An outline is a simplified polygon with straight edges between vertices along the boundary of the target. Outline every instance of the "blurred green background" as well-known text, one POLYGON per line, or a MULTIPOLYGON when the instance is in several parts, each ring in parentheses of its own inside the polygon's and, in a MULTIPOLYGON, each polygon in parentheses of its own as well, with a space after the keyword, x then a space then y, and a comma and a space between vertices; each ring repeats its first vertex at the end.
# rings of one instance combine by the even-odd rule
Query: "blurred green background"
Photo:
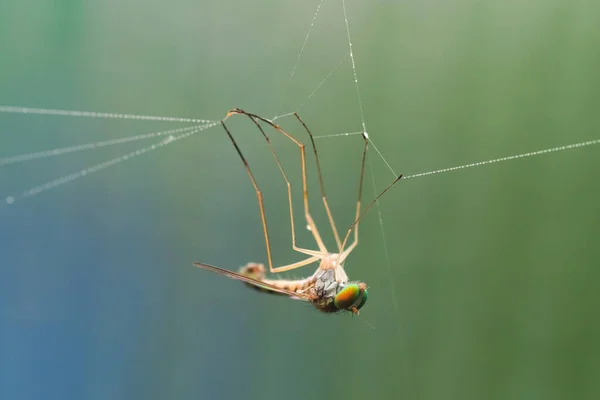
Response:
MULTIPOLYGON (((322 315, 300 303, 251 291, 236 282, 192 267, 193 260, 233 269, 250 261, 267 261, 255 195, 236 153, 218 127, 0 209, 0 399, 302 399, 306 398, 385 399, 595 399, 600 397, 599 247, 600 149, 594 146, 399 182, 380 202, 381 223, 377 207, 361 222, 361 243, 345 265, 350 277, 369 283, 369 301, 359 317, 322 315)), ((361 130, 361 122, 341 2, 325 0, 292 78, 291 73, 319 1, 63 1, 2 0, 0 8, 0 105, 218 119, 235 106, 270 117, 297 109, 317 136, 361 130), (341 64, 313 96, 309 96, 342 59, 341 64)), ((600 94, 600 4, 552 0, 508 1, 346 1, 366 127, 393 170, 406 175, 598 138, 600 94)), ((175 128, 181 124, 32 115, 0 114, 0 158, 14 155, 175 128)), ((230 124, 264 192, 276 264, 300 260, 291 249, 285 187, 260 134, 245 119, 235 117, 230 124)), ((21 193, 29 188, 160 141, 156 139, 0 167, 0 198, 21 193)), ((352 222, 362 143, 359 135, 317 140, 332 210, 342 232, 352 222)), ((294 183, 300 246, 314 247, 309 235, 302 228, 298 149, 272 132, 273 141, 294 183)), ((394 177, 371 147, 364 199, 369 199, 394 177)), ((318 194, 311 154, 311 210, 331 249, 333 244, 318 194)), ((297 123, 289 116, 278 121, 306 141, 297 123)), ((310 275, 313 266, 282 274, 289 277, 310 275)))

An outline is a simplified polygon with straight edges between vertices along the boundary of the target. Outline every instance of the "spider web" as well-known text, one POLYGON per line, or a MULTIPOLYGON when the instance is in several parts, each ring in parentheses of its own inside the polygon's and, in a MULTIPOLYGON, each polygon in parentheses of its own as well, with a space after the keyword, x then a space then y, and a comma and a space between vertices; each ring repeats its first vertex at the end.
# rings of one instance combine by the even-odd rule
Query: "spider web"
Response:
MULTIPOLYGON (((25 198, 39 195, 49 190, 58 188, 66 184, 139 156, 191 137, 199 133, 216 126, 219 122, 213 118, 139 115, 114 112, 90 111, 38 108, 11 105, 0 105, 0 113, 9 114, 38 115, 61 117, 145 121, 168 123, 192 124, 182 128, 163 130, 63 147, 49 149, 41 151, 10 155, 0 154, 0 168, 10 164, 23 163, 44 158, 56 157, 72 153, 154 139, 160 139, 153 143, 114 158, 97 163, 49 181, 33 186, 18 193, 0 193, 0 207, 13 204, 25 198)), ((314 139, 340 139, 368 132, 363 109, 360 89, 359 70, 352 42, 351 29, 352 24, 348 16, 345 0, 341 0, 342 17, 345 31, 347 51, 323 78, 316 81, 314 88, 306 98, 293 110, 283 113, 277 113, 272 120, 283 118, 301 110, 313 97, 343 66, 349 58, 353 78, 357 103, 362 127, 352 132, 341 132, 325 135, 316 135, 314 139)), ((600 138, 591 140, 569 143, 554 147, 539 149, 525 149, 524 153, 504 155, 492 159, 476 160, 467 164, 450 166, 428 171, 418 171, 404 176, 403 179, 413 179, 470 168, 481 167, 491 164, 571 150, 600 144, 600 138)), ((318 23, 320 13, 328 4, 323 0, 319 0, 317 4, 290 72, 290 80, 296 76, 301 61, 306 49, 310 46, 311 36, 318 23)), ((392 164, 376 144, 377 134, 369 134, 370 153, 380 159, 394 176, 399 176, 392 164)))
MULTIPOLYGON (((183 123, 189 126, 140 134, 112 139, 21 154, 0 156, 0 168, 7 165, 27 162, 44 158, 57 157, 73 153, 136 142, 153 141, 120 156, 87 166, 51 180, 34 185, 18 193, 0 193, 3 200, 0 204, 5 207, 60 187, 140 156, 145 155, 198 134, 219 125, 219 121, 210 118, 137 115, 121 113, 35 108, 9 105, 0 107, 0 113, 15 114, 31 114, 62 117, 130 120, 169 123, 183 123)), ((379 192, 375 178, 375 173, 370 164, 373 156, 381 160, 395 177, 399 176, 392 164, 376 144, 377 134, 368 131, 363 108, 363 101, 361 97, 360 62, 367 62, 360 58, 360 50, 355 54, 352 39, 352 20, 348 14, 345 0, 341 0, 346 41, 344 45, 347 49, 337 63, 320 79, 315 82, 314 88, 306 98, 293 110, 277 114, 271 119, 275 120, 289 116, 300 110, 311 101, 313 97, 349 60, 353 81, 348 83, 354 86, 361 126, 351 132, 339 132, 327 135, 316 135, 315 139, 341 140, 345 138, 369 132, 369 165, 368 177, 371 183, 373 197, 379 192)), ((471 163, 412 173, 402 179, 416 179, 471 168, 477 168, 508 161, 577 149, 600 144, 600 138, 591 140, 569 143, 554 147, 538 149, 525 149, 522 153, 505 155, 485 160, 475 160, 471 163)), ((319 0, 313 15, 308 25, 305 36, 291 69, 290 80, 296 76, 305 51, 311 43, 311 35, 318 24, 320 12, 327 6, 323 0, 319 0)), ((377 202, 375 206, 380 231, 387 273, 392 277, 391 264, 384 224, 384 216, 377 202)), ((394 279, 390 279, 390 286, 397 317, 399 310, 394 279)))

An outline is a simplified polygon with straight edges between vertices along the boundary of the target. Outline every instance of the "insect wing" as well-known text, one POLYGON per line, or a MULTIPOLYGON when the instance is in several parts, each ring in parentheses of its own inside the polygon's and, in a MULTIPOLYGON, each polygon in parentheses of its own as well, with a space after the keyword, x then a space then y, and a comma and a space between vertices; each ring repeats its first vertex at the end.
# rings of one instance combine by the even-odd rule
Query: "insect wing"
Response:
POLYGON ((238 280, 257 287, 265 290, 270 291, 289 296, 290 298, 304 300, 308 300, 307 296, 284 289, 271 284, 259 281, 237 273, 204 263, 194 262, 193 264, 198 267, 223 275, 232 279, 238 280))

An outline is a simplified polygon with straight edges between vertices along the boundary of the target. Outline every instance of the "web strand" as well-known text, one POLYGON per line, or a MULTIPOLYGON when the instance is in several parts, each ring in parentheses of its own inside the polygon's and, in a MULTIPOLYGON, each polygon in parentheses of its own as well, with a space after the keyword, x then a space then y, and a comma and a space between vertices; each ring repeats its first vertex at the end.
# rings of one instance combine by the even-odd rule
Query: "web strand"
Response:
POLYGON ((354 55, 353 53, 351 37, 348 18, 346 9, 345 0, 342 0, 343 11, 346 29, 348 42, 349 52, 351 60, 354 79, 360 112, 362 123, 363 128, 364 132, 367 132, 366 128, 364 115, 362 101, 359 88, 356 66, 354 55))
POLYGON ((338 69, 348 57, 347 53, 326 76, 316 87, 300 105, 294 111, 279 115, 277 115, 270 120, 274 121, 278 119, 286 117, 291 116, 300 111, 301 107, 302 109, 308 100, 309 101, 316 93, 326 82, 338 69))
POLYGON ((450 172, 469 168, 478 167, 491 164, 509 161, 546 154, 586 147, 594 145, 600 144, 600 138, 588 141, 580 142, 561 146, 524 153, 493 159, 457 166, 451 167, 408 175, 403 177, 402 180, 418 178, 432 175, 450 172))
POLYGON ((393 169, 386 159, 385 159, 383 155, 370 137, 369 136, 369 141, 370 143, 376 151, 377 153, 383 161, 394 176, 396 179, 398 176, 398 175, 393 169))
MULTIPOLYGON (((345 0, 342 0, 342 4, 345 24, 346 28, 348 44, 357 97, 364 134, 380 156, 381 154, 370 138, 367 132, 359 86, 355 59, 353 53, 349 22, 346 9, 345 0)), ((389 254, 381 210, 378 200, 375 204, 377 212, 381 234, 382 244, 384 250, 384 254, 386 269, 390 280, 394 306, 396 310, 397 327, 399 332, 401 324, 400 317, 400 312, 398 304, 398 300, 391 267, 391 262, 389 254)), ((373 196, 378 196, 374 172, 369 163, 369 166, 373 190, 373 196)), ((384 158, 384 160, 391 170, 391 167, 384 158)))
POLYGON ((290 74, 290 78, 293 78, 298 64, 304 51, 317 19, 324 0, 320 0, 319 4, 318 4, 311 23, 309 26, 308 30, 303 43, 297 57, 290 74))
POLYGON ((284 114, 278 115, 277 115, 270 120, 272 122, 278 119, 279 119, 290 116, 294 115, 294 112, 289 112, 284 114))
POLYGON ((303 107, 305 103, 311 99, 315 94, 325 83, 337 70, 343 63, 348 57, 347 53, 336 65, 328 74, 317 86, 309 95, 300 106, 299 105, 295 112, 297 112, 303 107))
POLYGON ((136 115, 132 114, 112 113, 97 112, 69 110, 34 108, 10 106, 0 106, 0 113, 28 114, 50 115, 59 116, 84 117, 92 118, 113 119, 143 120, 148 121, 175 122, 196 123, 204 124, 216 122, 212 120, 174 117, 154 116, 136 115))
MULTIPOLYGON (((290 83, 293 79, 298 65, 303 54, 313 29, 324 1, 325 0, 320 0, 319 4, 318 4, 306 34, 305 38, 301 47, 296 57, 296 59, 289 77, 290 83)), ((282 115, 279 114, 278 109, 276 115, 270 120, 273 121, 285 117, 290 116, 294 114, 294 112, 290 112, 282 115)), ((280 101, 277 103, 281 103, 283 93, 280 91, 279 97, 280 101)))
POLYGON ((95 142, 42 151, 23 154, 15 156, 0 158, 0 166, 9 164, 25 162, 43 158, 59 156, 71 153, 89 150, 132 142, 141 140, 145 140, 166 135, 170 135, 182 132, 193 130, 202 127, 202 125, 196 125, 196 126, 174 129, 158 132, 156 132, 121 138, 95 142))
POLYGON ((214 123, 205 125, 193 130, 176 136, 171 136, 155 144, 130 152, 126 154, 86 168, 59 178, 31 188, 24 191, 21 195, 15 196, 7 196, 4 203, 0 204, 7 205, 13 204, 17 201, 26 198, 35 196, 47 191, 71 182, 77 179, 87 176, 136 157, 163 147, 179 140, 187 138, 202 131, 217 125, 219 123, 214 123))
POLYGON ((343 133, 331 134, 327 135, 313 136, 313 139, 321 139, 334 138, 338 138, 342 136, 362 135, 363 133, 363 131, 360 131, 356 132, 351 132, 343 133))
MULTIPOLYGON (((390 280, 390 287, 392 294, 392 299, 396 312, 397 323, 398 331, 400 331, 401 324, 399 319, 400 311, 398 304, 398 298, 396 292, 396 287, 391 268, 390 258, 385 232, 382 214, 381 209, 377 201, 376 208, 380 229, 384 256, 387 262, 385 263, 388 275, 391 279, 390 280)), ((371 178, 373 190, 374 193, 378 193, 376 185, 375 175, 372 166, 369 160, 369 167, 371 178)))

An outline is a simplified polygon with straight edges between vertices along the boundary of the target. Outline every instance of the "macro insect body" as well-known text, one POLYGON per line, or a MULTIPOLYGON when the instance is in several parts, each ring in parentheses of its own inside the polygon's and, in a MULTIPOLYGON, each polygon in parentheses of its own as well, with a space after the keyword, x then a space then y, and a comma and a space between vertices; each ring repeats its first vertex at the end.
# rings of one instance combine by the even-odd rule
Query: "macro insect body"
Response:
POLYGON ((347 311, 357 315, 367 300, 368 294, 366 282, 350 281, 344 269, 344 262, 358 244, 358 228, 360 219, 382 195, 401 179, 401 174, 361 211, 361 204, 365 164, 368 146, 367 132, 363 133, 364 146, 361 165, 355 218, 342 241, 341 240, 327 201, 318 155, 313 135, 304 122, 295 112, 294 115, 308 134, 315 155, 317 171, 322 199, 337 247, 337 253, 329 252, 309 211, 307 181, 305 145, 272 121, 237 108, 229 111, 221 123, 242 161, 255 190, 259 205, 270 273, 277 273, 291 270, 317 262, 319 266, 315 272, 307 278, 295 280, 271 279, 267 278, 264 264, 250 263, 240 268, 237 273, 204 263, 194 262, 194 265, 243 282, 253 288, 267 293, 278 294, 309 302, 318 310, 327 313, 347 311), (233 115, 242 115, 248 117, 262 134, 287 185, 287 189, 293 250, 309 256, 303 260, 290 264, 274 267, 272 261, 270 244, 262 193, 241 150, 224 122, 233 115), (292 141, 298 146, 301 158, 301 167, 304 211, 307 227, 314 237, 318 250, 296 247, 295 226, 290 182, 280 162, 268 136, 262 128, 261 123, 267 124, 292 141), (346 247, 353 230, 354 234, 352 242, 346 247))

